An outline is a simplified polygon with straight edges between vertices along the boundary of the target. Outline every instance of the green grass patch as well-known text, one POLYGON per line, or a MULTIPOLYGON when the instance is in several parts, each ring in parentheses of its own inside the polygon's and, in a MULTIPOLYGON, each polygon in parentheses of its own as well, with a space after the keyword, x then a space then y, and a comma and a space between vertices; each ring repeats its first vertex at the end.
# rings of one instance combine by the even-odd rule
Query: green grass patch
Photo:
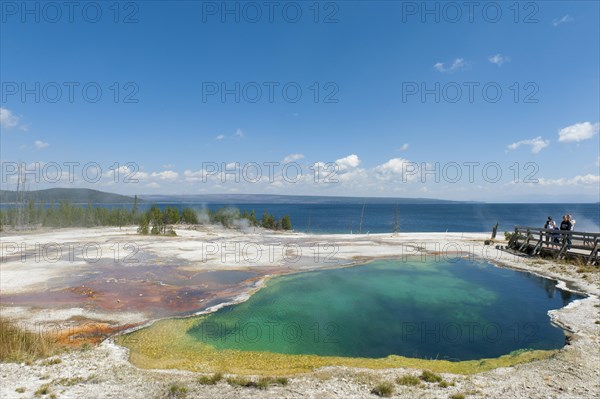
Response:
POLYGON ((247 387, 252 387, 256 388, 257 387, 257 383, 248 378, 239 376, 235 376, 237 377, 230 377, 226 379, 226 382, 232 386, 247 387))
POLYGON ((374 394, 381 397, 389 397, 393 395, 395 389, 393 383, 386 381, 377 384, 370 392, 374 394))
POLYGON ((288 385, 289 381, 288 378, 284 377, 260 377, 257 384, 259 388, 264 389, 274 385, 284 386, 288 385))
POLYGON ((46 383, 41 386, 35 391, 34 396, 37 397, 48 395, 50 395, 53 393, 51 388, 51 384, 50 383, 46 383))
POLYGON ((63 378, 55 380, 53 382, 58 385, 65 386, 73 386, 81 383, 86 381, 87 380, 82 377, 74 377, 70 378, 63 378))
POLYGON ((223 375, 220 373, 216 373, 211 376, 202 376, 197 379, 197 382, 202 385, 215 385, 220 381, 223 379, 223 375))
POLYGON ((52 359, 47 359, 42 361, 40 364, 42 366, 49 366, 58 364, 62 363, 62 360, 59 358, 50 358, 52 359))
POLYGON ((401 377, 399 377, 395 380, 398 384, 406 386, 416 386, 421 385, 421 381, 418 376, 410 375, 405 375, 401 377))
POLYGON ((171 384, 168 389, 168 398, 177 399, 179 399, 186 398, 188 394, 188 388, 182 384, 178 382, 171 384))
POLYGON ((234 377, 231 377, 226 380, 230 385, 235 386, 251 388, 263 389, 263 390, 267 389, 271 386, 277 385, 282 386, 286 386, 289 382, 288 378, 284 377, 272 377, 264 376, 259 378, 258 381, 255 381, 245 377, 238 376, 234 377))
POLYGON ((274 380, 274 384, 282 386, 287 386, 289 383, 289 379, 285 377, 276 377, 274 380))
POLYGON ((271 377, 260 377, 256 385, 257 388, 260 389, 266 390, 271 384, 273 380, 271 377))
POLYGON ((440 375, 427 370, 424 370, 419 378, 423 381, 430 383, 439 383, 443 381, 442 377, 440 375))

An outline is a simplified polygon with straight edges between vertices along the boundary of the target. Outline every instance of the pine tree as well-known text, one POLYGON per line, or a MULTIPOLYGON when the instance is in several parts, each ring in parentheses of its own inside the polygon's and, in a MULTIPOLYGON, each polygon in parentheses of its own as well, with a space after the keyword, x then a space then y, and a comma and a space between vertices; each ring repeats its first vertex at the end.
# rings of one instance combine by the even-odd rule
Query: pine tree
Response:
POLYGON ((138 233, 145 235, 149 234, 149 225, 148 218, 146 214, 145 214, 140 217, 140 221, 138 229, 138 233))
POLYGON ((131 214, 133 218, 134 220, 136 216, 138 211, 138 198, 136 194, 134 197, 133 207, 132 205, 132 207, 131 214))
POLYGON ((284 215, 280 223, 282 229, 285 230, 292 230, 292 226, 290 218, 288 215, 284 215))

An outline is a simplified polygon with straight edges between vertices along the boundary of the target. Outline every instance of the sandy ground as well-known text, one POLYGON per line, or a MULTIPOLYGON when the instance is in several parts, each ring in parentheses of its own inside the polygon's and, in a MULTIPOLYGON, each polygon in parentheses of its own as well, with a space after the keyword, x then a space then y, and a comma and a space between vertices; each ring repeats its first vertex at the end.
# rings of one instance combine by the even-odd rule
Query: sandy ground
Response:
MULTIPOLYGON (((558 280, 565 286, 590 296, 549 314, 553 321, 571 333, 570 343, 550 359, 468 376, 445 374, 443 378, 456 384, 445 389, 431 383, 412 388, 397 385, 394 397, 445 398, 461 393, 470 398, 600 398, 600 311, 599 272, 577 272, 577 266, 518 256, 483 245, 488 233, 414 233, 358 235, 314 235, 268 232, 261 229, 233 230, 211 227, 177 229, 178 237, 146 237, 137 235, 134 228, 67 229, 51 232, 3 233, 1 244, 0 293, 2 315, 13 318, 25 327, 36 330, 48 326, 76 326, 93 321, 115 328, 145 323, 161 316, 176 314, 177 308, 201 310, 220 301, 243 299, 265 276, 330 267, 339 267, 382 257, 450 260, 460 256, 486 259, 502 266, 528 271, 558 280), (217 282, 183 300, 181 296, 197 284, 193 278, 224 270, 248 272, 252 275, 242 282, 217 282), (43 298, 48 292, 59 293, 60 304, 44 303, 43 298), (111 280, 115 264, 127 273, 111 280), (147 265, 166 271, 147 276, 147 265), (177 274, 180 280, 163 282, 171 274, 177 274), (99 265, 107 265, 106 273, 97 275, 99 265), (147 290, 128 294, 139 286, 148 286, 147 290)), ((311 374, 292 377, 288 386, 259 390, 251 388, 233 388, 223 381, 214 386, 201 386, 196 381, 198 374, 182 371, 141 370, 128 363, 127 349, 117 346, 110 337, 91 349, 70 351, 58 357, 61 361, 53 365, 40 360, 31 365, 0 363, 0 398, 31 398, 43 384, 50 384, 50 390, 57 398, 165 398, 172 383, 181 383, 189 389, 187 397, 200 398, 280 397, 349 398, 373 398, 372 387, 379 381, 391 381, 404 374, 420 374, 420 369, 363 370, 334 367, 317 370, 311 374)))

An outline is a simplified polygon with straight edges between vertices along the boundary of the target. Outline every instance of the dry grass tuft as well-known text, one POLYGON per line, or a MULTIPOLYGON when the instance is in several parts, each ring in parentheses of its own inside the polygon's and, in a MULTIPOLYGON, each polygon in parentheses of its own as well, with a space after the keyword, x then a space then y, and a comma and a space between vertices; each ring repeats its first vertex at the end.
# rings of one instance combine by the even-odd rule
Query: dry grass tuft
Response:
POLYGON ((4 318, 0 318, 0 361, 7 362, 30 362, 35 359, 47 357, 57 353, 59 348, 50 337, 40 334, 27 331, 21 328, 11 320, 4 318))

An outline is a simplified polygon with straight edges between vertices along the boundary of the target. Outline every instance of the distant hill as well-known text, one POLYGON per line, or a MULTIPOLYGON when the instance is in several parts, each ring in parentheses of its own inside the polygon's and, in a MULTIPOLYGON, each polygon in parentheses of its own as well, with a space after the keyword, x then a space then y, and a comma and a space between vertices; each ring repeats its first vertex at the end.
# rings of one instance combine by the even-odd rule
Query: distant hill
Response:
MULTIPOLYGON (((53 188, 44 190, 30 191, 24 193, 25 200, 33 199, 36 203, 67 202, 75 204, 82 204, 91 203, 95 204, 126 203, 133 203, 135 198, 91 189, 79 188, 53 188)), ((0 190, 0 203, 15 203, 17 196, 15 191, 0 190)))
POLYGON ((361 204, 365 203, 370 204, 439 204, 466 203, 463 201, 455 201, 424 198, 398 198, 376 197, 351 197, 317 196, 277 195, 247 194, 209 194, 207 195, 143 195, 138 196, 147 202, 197 203, 199 202, 223 204, 361 204))

